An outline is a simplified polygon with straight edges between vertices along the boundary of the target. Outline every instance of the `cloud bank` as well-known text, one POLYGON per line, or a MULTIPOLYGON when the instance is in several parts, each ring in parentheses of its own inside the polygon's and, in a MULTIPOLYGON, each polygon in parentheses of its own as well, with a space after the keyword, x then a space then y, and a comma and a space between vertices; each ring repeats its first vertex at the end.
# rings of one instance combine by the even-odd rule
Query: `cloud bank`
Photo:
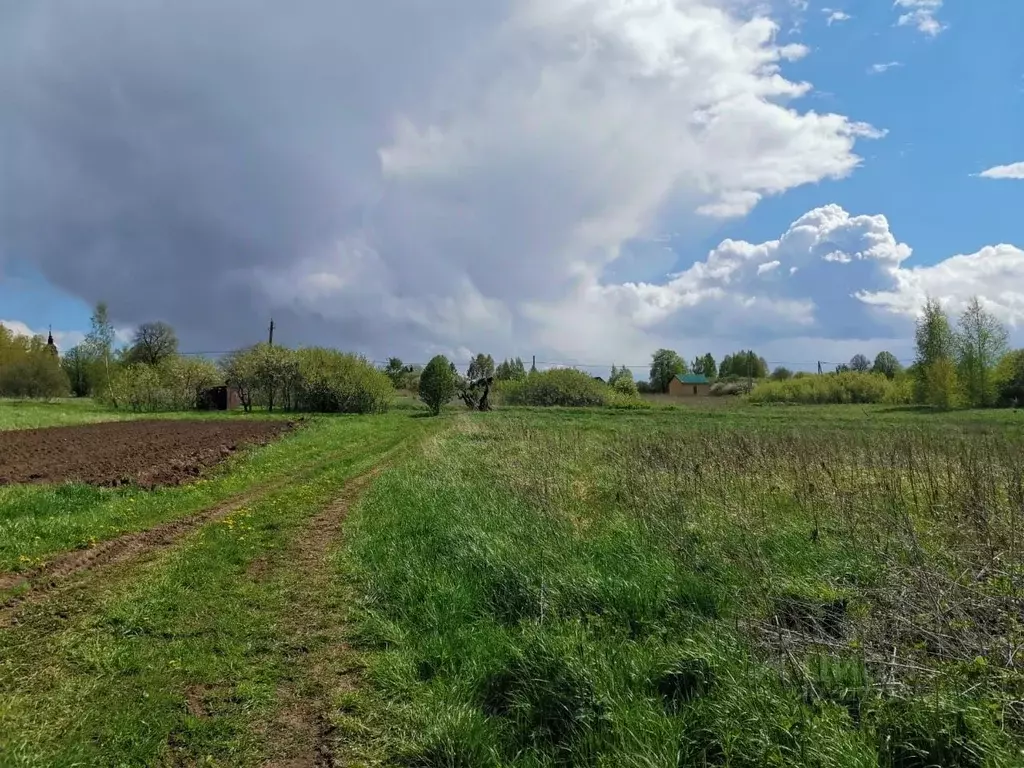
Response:
MULTIPOLYGON (((785 77, 785 64, 809 54, 805 46, 777 41, 778 26, 748 0, 439 0, 435 3, 238 0, 92 0, 87 4, 37 0, 0 6, 0 231, 0 259, 25 259, 56 285, 90 303, 106 299, 119 326, 160 318, 174 323, 187 347, 220 350, 259 340, 272 314, 284 343, 326 343, 367 353, 422 359, 437 351, 463 356, 471 350, 600 361, 647 354, 657 344, 718 349, 728 345, 845 345, 848 339, 890 338, 935 273, 902 267, 911 250, 895 240, 884 217, 852 215, 832 205, 809 212, 773 242, 754 244, 726 240, 703 259, 657 281, 612 277, 632 253, 653 252, 664 236, 744 215, 767 196, 852 173, 860 162, 855 145, 884 133, 852 117, 801 107, 812 85, 785 77)), ((1002 246, 963 264, 997 273, 1020 252, 1002 246)), ((933 15, 938 3, 901 0, 900 5, 933 15)), ((1016 299, 1007 295, 1004 309, 1015 318, 1016 299)))
POLYGON ((627 5, 609 0, 442 0, 428 5, 386 0, 363 5, 311 0, 287 5, 267 0, 94 0, 87 4, 39 0, 0 7, 0 144, 13 150, 0 168, 0 255, 31 261, 51 282, 91 302, 105 297, 119 323, 163 316, 195 344, 219 348, 259 338, 270 314, 297 339, 327 341, 372 352, 465 346, 529 347, 543 333, 531 308, 557 301, 596 279, 631 240, 657 235, 666 221, 743 215, 762 198, 804 184, 846 176, 858 165, 855 142, 878 131, 841 115, 802 111, 795 105, 811 86, 785 79, 780 67, 807 52, 801 45, 775 43, 776 24, 734 2, 648 0, 627 5))

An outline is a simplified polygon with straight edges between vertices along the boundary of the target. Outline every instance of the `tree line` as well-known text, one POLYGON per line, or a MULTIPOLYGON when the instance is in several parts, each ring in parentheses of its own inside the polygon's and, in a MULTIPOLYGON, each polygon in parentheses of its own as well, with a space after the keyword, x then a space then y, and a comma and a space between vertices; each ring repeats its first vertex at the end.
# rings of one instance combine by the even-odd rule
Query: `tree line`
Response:
MULTIPOLYGON (((207 389, 220 385, 233 387, 246 411, 256 407, 289 410, 381 410, 392 388, 420 393, 425 369, 391 357, 380 371, 363 358, 323 348, 292 349, 260 343, 230 354, 218 364, 181 355, 175 330, 161 321, 140 324, 125 347, 115 348, 116 333, 105 304, 96 305, 85 339, 59 357, 41 336, 21 336, 0 325, 0 397, 29 397, 92 396, 111 405, 139 410, 183 409, 199 407, 207 389)), ((828 375, 875 375, 894 383, 891 388, 861 386, 856 379, 842 378, 843 388, 856 390, 852 398, 880 396, 943 408, 1012 405, 1024 403, 1024 350, 1009 350, 1006 328, 974 296, 954 326, 938 299, 928 298, 915 327, 915 360, 906 370, 891 352, 881 351, 872 360, 859 353, 828 375)), ((636 382, 630 368, 613 365, 605 383, 617 394, 628 399, 644 392, 666 392, 673 377, 695 372, 719 384, 763 379, 781 383, 812 375, 779 367, 769 372, 766 360, 748 348, 725 356, 719 364, 710 352, 696 357, 689 363, 676 350, 660 349, 653 353, 647 382, 636 382)), ((496 361, 490 354, 475 354, 463 376, 446 357, 442 366, 450 373, 456 393, 475 381, 492 380, 500 387, 526 381, 537 370, 518 357, 496 361)), ((774 393, 785 400, 785 390, 774 393)))

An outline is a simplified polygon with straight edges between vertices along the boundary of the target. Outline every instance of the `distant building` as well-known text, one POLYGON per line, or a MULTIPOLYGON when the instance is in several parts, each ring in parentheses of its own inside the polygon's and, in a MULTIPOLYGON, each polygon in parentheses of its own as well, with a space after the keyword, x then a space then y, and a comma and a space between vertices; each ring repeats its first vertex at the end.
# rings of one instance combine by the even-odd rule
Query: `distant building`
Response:
POLYGON ((682 397, 694 397, 709 396, 711 383, 705 375, 701 374, 682 374, 676 376, 670 381, 669 388, 669 394, 673 396, 682 397))
POLYGON ((237 388, 222 385, 209 388, 200 393, 197 404, 198 410, 233 410, 241 406, 241 400, 237 388))
POLYGON ((55 357, 59 357, 59 353, 54 341, 52 334, 52 327, 48 330, 47 347, 48 351, 55 357))

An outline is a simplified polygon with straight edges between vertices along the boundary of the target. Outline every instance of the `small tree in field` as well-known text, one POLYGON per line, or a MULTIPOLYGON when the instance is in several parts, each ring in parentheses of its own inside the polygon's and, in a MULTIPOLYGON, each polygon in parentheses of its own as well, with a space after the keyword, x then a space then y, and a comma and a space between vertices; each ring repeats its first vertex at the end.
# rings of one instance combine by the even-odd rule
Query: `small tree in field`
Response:
POLYGON ((902 368, 896 357, 891 352, 885 351, 877 353, 871 370, 873 373, 885 375, 890 380, 894 379, 897 374, 901 372, 902 368))
POLYGON ((865 355, 861 354, 856 354, 851 359, 849 363, 849 369, 855 372, 865 373, 871 371, 871 363, 865 355))
POLYGON ((457 375, 448 359, 441 354, 433 358, 424 369, 420 377, 419 386, 419 397, 428 407, 434 415, 440 414, 441 408, 455 396, 457 385, 457 375))
POLYGON ((649 377, 650 384, 657 392, 667 392, 671 381, 677 374, 684 374, 688 371, 686 364, 682 357, 675 351, 667 349, 659 349, 653 354, 649 377))
POLYGON ((998 397, 998 389, 993 378, 995 368, 1008 350, 1006 330, 998 320, 984 308, 976 295, 971 299, 959 320, 958 328, 954 336, 954 345, 957 363, 959 381, 966 405, 973 407, 985 407, 993 405, 998 397))
POLYGON ((914 394, 916 402, 944 408, 952 407, 957 386, 954 359, 954 336, 947 316, 940 302, 929 296, 916 323, 915 337, 916 355, 914 365, 914 394))
POLYGON ((405 371, 405 366, 400 358, 394 357, 389 358, 385 367, 384 372, 392 382, 393 386, 397 389, 401 388, 403 378, 405 371))
POLYGON ((176 354, 178 349, 178 342, 175 332, 169 324, 162 322, 149 322, 141 325, 136 329, 132 344, 127 353, 127 362, 156 365, 176 354))

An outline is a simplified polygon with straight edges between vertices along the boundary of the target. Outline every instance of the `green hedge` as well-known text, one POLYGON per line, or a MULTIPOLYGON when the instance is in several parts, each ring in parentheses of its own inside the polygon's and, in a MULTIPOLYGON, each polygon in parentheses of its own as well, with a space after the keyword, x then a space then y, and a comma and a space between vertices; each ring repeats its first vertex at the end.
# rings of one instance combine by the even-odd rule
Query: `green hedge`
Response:
POLYGON ((900 376, 891 381, 881 374, 853 372, 809 376, 781 381, 760 382, 749 396, 750 402, 766 404, 773 403, 809 404, 858 404, 879 403, 902 404, 912 402, 912 393, 909 379, 900 376))

